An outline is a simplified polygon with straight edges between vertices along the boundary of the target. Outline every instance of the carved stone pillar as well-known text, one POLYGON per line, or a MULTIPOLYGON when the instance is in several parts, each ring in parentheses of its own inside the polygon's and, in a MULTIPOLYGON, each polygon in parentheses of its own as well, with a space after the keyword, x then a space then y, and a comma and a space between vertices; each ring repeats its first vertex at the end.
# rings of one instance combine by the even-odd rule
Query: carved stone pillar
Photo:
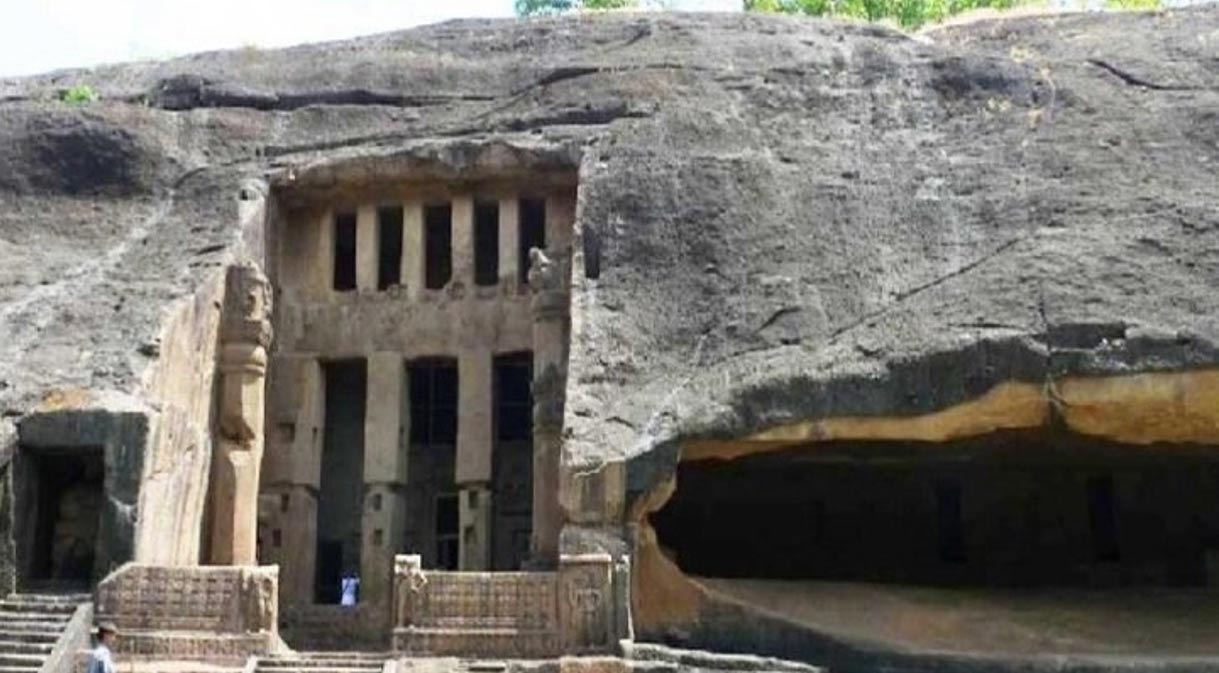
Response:
POLYGON ((531 563, 536 567, 553 567, 557 564, 559 535, 564 522, 559 500, 560 467, 569 324, 569 302, 567 278, 567 260, 557 255, 552 258, 536 248, 530 251, 529 282, 532 292, 534 382, 533 387, 533 477, 531 563))
POLYGON ((256 546, 259 481, 264 442, 264 405, 267 350, 271 340, 270 309, 271 296, 268 281, 256 265, 244 264, 228 268, 225 281, 225 294, 220 329, 219 393, 217 435, 212 467, 211 496, 212 516, 210 560, 213 565, 257 565, 256 546))

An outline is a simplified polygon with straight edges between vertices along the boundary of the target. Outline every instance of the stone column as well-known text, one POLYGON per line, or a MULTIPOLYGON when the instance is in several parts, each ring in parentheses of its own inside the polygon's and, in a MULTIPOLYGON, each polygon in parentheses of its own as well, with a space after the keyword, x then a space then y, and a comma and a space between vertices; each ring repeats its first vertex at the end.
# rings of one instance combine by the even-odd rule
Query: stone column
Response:
POLYGON ((212 508, 211 563, 217 565, 257 565, 256 555, 259 481, 264 443, 264 384, 267 360, 267 348, 271 342, 270 309, 271 297, 269 283, 256 265, 247 264, 230 267, 226 272, 224 301, 220 331, 221 350, 219 368, 218 434, 213 456, 211 496, 212 508))
POLYGON ((557 251, 569 251, 572 242, 575 211, 575 194, 565 192, 553 195, 546 199, 545 209, 546 225, 545 239, 548 250, 557 251))
POLYGON ((263 535, 263 563, 279 564, 281 573, 280 594, 284 605, 301 605, 312 603, 315 573, 317 534, 317 505, 316 490, 301 484, 286 484, 269 489, 261 498, 267 511, 262 516, 270 530, 263 535))
POLYGON ((459 547, 459 566, 462 571, 485 571, 491 569, 491 547, 490 543, 491 531, 491 510, 492 494, 487 483, 468 483, 462 485, 459 497, 460 534, 459 547))
POLYGON ((376 205, 366 205, 358 207, 356 225, 356 272, 357 290, 364 292, 377 291, 378 269, 378 253, 379 243, 377 213, 376 205))
POLYGON ((462 352, 459 362, 458 429, 456 459, 456 481, 460 489, 459 504, 459 564, 462 570, 487 570, 490 556, 490 527, 491 493, 489 489, 492 469, 492 387, 493 369, 491 352, 483 350, 462 352))
POLYGON ((315 263, 305 267, 310 275, 312 288, 316 294, 323 294, 333 291, 334 257, 334 223, 335 213, 328 209, 321 213, 320 218, 316 224, 317 229, 316 246, 314 253, 315 263))
POLYGON ((419 297, 424 285, 425 276, 423 206, 420 202, 414 201, 403 204, 403 250, 401 264, 401 283, 405 286, 408 298, 414 300, 419 297))
POLYGON ((452 240, 453 284, 463 287, 474 287, 474 205, 471 195, 462 195, 452 199, 452 240))
POLYGON ((519 285, 518 277, 520 260, 518 258, 519 232, 519 201, 515 195, 511 197, 502 198, 499 203, 499 226, 498 230, 499 240, 499 266, 500 286, 514 291, 519 285))
POLYGON ((361 584, 362 602, 385 606, 391 595, 394 553, 402 547, 405 529, 407 462, 401 413, 404 384, 405 363, 402 354, 395 352, 379 352, 368 356, 368 387, 365 429, 364 480, 366 485, 362 517, 361 584))
POLYGON ((564 521, 559 501, 560 467, 569 323, 569 303, 567 277, 568 262, 564 255, 551 257, 536 248, 530 254, 529 284, 533 293, 531 306, 533 319, 534 412, 533 441, 534 446, 531 555, 531 563, 537 567, 554 567, 558 560, 558 539, 564 521))
POLYGON ((315 354, 279 354, 271 360, 268 387, 268 430, 261 478, 263 494, 260 499, 261 517, 267 527, 262 536, 263 548, 260 562, 280 564, 280 596, 286 606, 312 603, 316 558, 317 510, 320 481, 325 398, 323 368, 315 354))

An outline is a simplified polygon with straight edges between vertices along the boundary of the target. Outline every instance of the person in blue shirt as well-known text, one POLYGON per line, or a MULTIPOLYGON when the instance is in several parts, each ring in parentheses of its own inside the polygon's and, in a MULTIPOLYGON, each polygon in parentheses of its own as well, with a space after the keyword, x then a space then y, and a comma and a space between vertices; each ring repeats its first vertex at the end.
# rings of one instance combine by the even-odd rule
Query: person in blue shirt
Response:
POLYGON ((348 607, 354 607, 358 602, 358 596, 360 581, 359 577, 354 571, 348 570, 341 579, 341 584, 340 605, 348 607))
POLYGON ((118 636, 117 628, 110 622, 103 622, 97 628, 97 646, 90 652, 87 673, 117 673, 113 662, 111 648, 118 636))

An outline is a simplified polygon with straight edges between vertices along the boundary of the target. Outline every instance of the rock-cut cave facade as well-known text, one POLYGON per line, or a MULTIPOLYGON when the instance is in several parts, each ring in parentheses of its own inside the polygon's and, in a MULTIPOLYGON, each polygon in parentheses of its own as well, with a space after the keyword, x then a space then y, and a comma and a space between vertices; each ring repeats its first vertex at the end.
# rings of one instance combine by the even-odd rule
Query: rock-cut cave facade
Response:
POLYGON ((187 661, 241 670, 372 670, 440 656, 585 670, 989 670, 1219 669, 1213 589, 1219 582, 1219 190, 1219 12, 1203 7, 1150 13, 1020 15, 960 22, 911 36, 887 28, 780 16, 628 13, 443 24, 333 44, 230 52, 0 81, 0 261, 0 581, 0 670, 70 671, 95 620, 119 625, 119 657, 146 666, 187 661), (98 92, 98 101, 69 106, 54 93, 81 84, 98 92))

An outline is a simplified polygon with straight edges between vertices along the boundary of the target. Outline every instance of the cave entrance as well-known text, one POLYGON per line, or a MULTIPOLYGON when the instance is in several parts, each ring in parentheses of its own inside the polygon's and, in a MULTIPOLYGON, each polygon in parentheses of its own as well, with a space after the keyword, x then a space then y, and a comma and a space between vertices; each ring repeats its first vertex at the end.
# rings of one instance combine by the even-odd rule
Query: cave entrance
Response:
POLYGON ((833 580, 937 585, 1034 586, 1200 585, 1219 580, 1214 570, 1219 544, 1219 464, 1208 448, 1159 445, 1134 447, 1049 433, 1007 433, 949 443, 891 442, 831 442, 726 460, 711 459, 680 463, 673 498, 651 518, 661 547, 687 575, 724 578, 833 580))
POLYGON ((67 449, 39 449, 23 451, 24 474, 23 503, 24 514, 18 524, 26 529, 19 534, 19 544, 25 547, 24 586, 28 589, 57 589, 72 590, 88 587, 95 573, 98 532, 104 501, 104 464, 102 448, 73 448, 67 449))

